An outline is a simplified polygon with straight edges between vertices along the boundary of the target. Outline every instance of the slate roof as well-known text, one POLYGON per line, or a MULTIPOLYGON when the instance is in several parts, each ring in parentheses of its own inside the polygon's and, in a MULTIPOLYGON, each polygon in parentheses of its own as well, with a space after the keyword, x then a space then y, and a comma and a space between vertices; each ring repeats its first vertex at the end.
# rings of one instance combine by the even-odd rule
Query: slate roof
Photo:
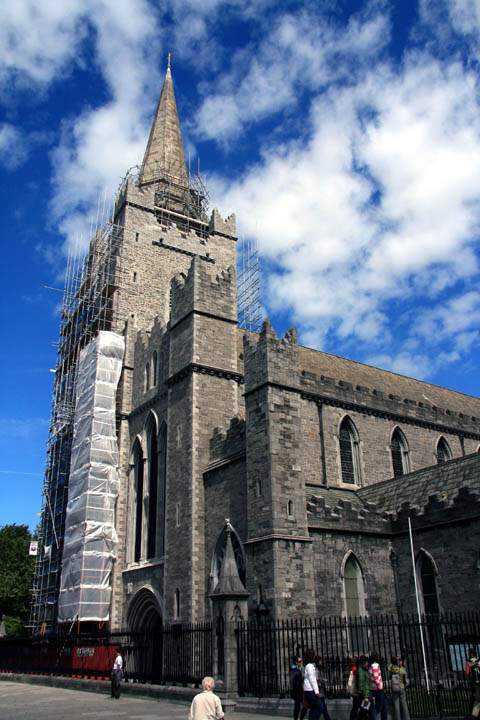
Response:
POLYGON ((412 378, 334 355, 304 347, 299 347, 299 358, 300 368, 320 376, 322 375, 351 383, 355 386, 360 385, 389 394, 400 396, 402 400, 406 398, 420 402, 472 416, 480 417, 480 398, 464 394, 412 378))
POLYGON ((347 490, 342 488, 321 486, 307 486, 307 510, 309 520, 313 527, 318 523, 323 527, 341 528, 347 531, 353 528, 388 532, 389 522, 401 516, 406 507, 415 508, 420 515, 427 511, 438 510, 445 511, 463 501, 467 502, 472 512, 477 512, 480 501, 480 453, 475 453, 464 457, 457 458, 440 465, 431 466, 412 473, 354 490, 347 490))

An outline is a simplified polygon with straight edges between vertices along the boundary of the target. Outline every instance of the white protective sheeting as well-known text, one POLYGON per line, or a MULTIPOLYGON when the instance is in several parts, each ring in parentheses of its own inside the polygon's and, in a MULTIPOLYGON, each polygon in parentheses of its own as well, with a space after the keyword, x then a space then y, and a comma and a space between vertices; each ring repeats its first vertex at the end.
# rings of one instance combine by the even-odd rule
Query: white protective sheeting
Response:
POLYGON ((81 351, 78 366, 74 422, 65 528, 58 616, 60 622, 78 620, 105 621, 109 619, 111 592, 111 572, 116 553, 117 537, 114 525, 115 504, 118 492, 118 450, 115 419, 116 391, 120 376, 125 346, 123 337, 113 332, 102 331, 81 351))

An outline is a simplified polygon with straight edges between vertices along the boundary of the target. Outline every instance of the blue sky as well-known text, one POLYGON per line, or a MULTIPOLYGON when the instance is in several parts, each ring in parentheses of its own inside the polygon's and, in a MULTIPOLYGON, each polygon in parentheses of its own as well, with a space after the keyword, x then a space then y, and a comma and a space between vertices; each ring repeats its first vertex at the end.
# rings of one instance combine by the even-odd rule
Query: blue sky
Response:
POLYGON ((63 279, 66 253, 79 236, 85 236, 103 195, 110 197, 127 169, 141 161, 149 126, 162 83, 167 51, 172 51, 173 71, 186 148, 207 178, 212 200, 225 214, 236 211, 241 237, 256 239, 263 263, 263 302, 279 332, 295 323, 302 343, 478 395, 479 320, 480 124, 479 71, 480 47, 480 0, 402 0, 378 2, 327 0, 282 3, 275 0, 167 0, 159 4, 140 0, 19 0, 0 7, 0 180, 2 255, 0 292, 2 313, 0 439, 0 522, 24 522, 35 527, 40 504, 60 298, 63 279))

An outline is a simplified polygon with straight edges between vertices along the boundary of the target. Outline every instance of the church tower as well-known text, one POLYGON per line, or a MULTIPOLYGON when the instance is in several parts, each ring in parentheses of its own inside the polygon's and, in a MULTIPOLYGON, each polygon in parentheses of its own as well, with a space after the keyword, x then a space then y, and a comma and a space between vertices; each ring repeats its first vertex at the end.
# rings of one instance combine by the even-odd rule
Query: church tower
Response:
POLYGON ((202 472, 208 461, 209 441, 215 426, 228 422, 237 411, 239 388, 236 335, 236 232, 234 215, 223 221, 216 209, 207 217, 207 194, 199 177, 190 175, 186 163, 171 70, 168 66, 139 175, 128 179, 116 203, 116 220, 124 229, 124 265, 130 291, 120 300, 120 315, 125 318, 126 353, 117 404, 119 423, 120 465, 121 480, 116 517, 119 544, 113 579, 112 626, 143 630, 164 621, 190 622, 204 619, 205 580, 203 479, 202 472))

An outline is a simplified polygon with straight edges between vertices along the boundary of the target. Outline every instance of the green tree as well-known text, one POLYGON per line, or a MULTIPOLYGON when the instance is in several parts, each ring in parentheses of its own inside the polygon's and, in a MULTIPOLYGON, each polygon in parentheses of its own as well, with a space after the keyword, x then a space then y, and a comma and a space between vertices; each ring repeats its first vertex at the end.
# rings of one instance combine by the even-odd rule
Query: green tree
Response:
POLYGON ((22 631, 29 617, 35 558, 28 555, 31 538, 30 531, 26 525, 11 524, 0 527, 0 616, 5 615, 7 633, 17 633, 22 631))

